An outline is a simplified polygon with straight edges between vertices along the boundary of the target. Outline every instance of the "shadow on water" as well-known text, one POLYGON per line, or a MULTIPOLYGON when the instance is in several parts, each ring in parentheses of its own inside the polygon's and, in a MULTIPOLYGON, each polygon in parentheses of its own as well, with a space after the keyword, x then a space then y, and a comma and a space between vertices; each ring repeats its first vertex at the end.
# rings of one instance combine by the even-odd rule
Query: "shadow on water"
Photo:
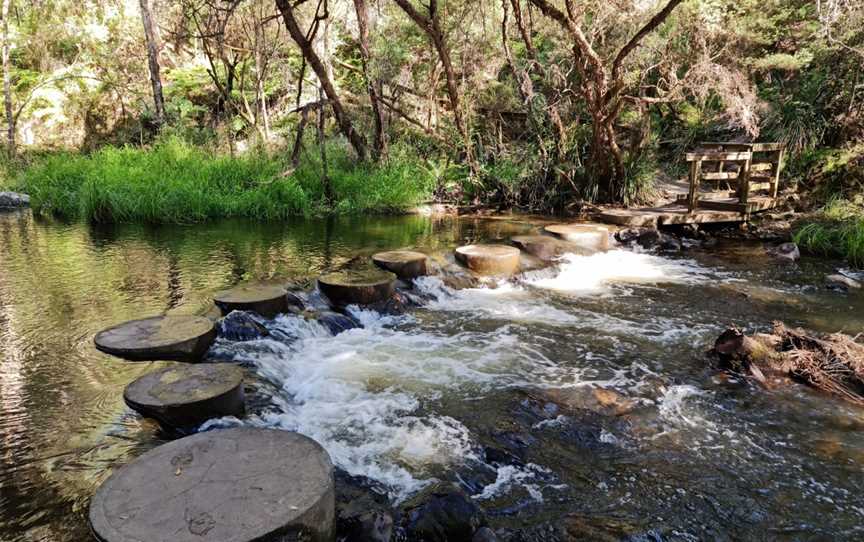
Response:
MULTIPOLYGON (((569 257, 553 270, 536 271, 497 288, 454 291, 429 278, 420 285, 426 305, 404 319, 359 314, 366 327, 333 338, 314 325, 283 318, 267 324, 293 340, 219 344, 216 350, 250 368, 251 422, 299 430, 323 442, 341 469, 383 483, 394 500, 405 499, 437 478, 452 481, 470 493, 498 529, 519 529, 527 539, 799 540, 860 539, 864 505, 860 490, 864 477, 863 412, 796 386, 767 391, 715 374, 703 353, 728 323, 764 330, 774 318, 820 331, 864 331, 864 295, 827 292, 820 281, 832 264, 806 258, 798 265, 780 265, 766 258, 760 245, 731 243, 665 257, 614 250, 603 257, 569 257)), ((422 216, 337 218, 268 224, 236 221, 184 226, 92 226, 37 219, 27 212, 0 214, 0 540, 87 540, 86 514, 89 497, 111 470, 164 441, 156 427, 124 407, 123 386, 161 363, 125 363, 95 351, 91 336, 109 324, 153 314, 199 314, 208 310, 214 291, 248 280, 288 281, 308 287, 318 274, 383 249, 414 247, 440 255, 465 242, 503 239, 537 229, 527 220, 435 219, 422 216)))

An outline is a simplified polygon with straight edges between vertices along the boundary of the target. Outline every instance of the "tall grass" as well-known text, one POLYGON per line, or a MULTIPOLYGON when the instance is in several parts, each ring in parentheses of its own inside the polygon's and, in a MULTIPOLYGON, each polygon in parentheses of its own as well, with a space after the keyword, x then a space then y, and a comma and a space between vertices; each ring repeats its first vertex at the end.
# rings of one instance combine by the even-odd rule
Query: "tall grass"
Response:
POLYGON ((864 268, 864 206, 859 202, 853 202, 837 199, 829 202, 823 209, 817 219, 804 224, 794 233, 794 240, 803 248, 813 253, 845 257, 853 265, 864 268))
POLYGON ((172 223, 196 222, 219 217, 249 217, 264 220, 279 220, 290 216, 339 212, 390 212, 414 205, 429 195, 430 183, 419 166, 407 156, 400 156, 378 165, 355 165, 338 145, 330 145, 328 169, 335 201, 325 202, 320 163, 313 152, 294 171, 282 155, 255 153, 238 157, 222 156, 169 137, 148 148, 106 147, 90 155, 67 153, 44 157, 21 174, 17 184, 31 196, 31 205, 37 212, 97 222, 139 222, 172 223))

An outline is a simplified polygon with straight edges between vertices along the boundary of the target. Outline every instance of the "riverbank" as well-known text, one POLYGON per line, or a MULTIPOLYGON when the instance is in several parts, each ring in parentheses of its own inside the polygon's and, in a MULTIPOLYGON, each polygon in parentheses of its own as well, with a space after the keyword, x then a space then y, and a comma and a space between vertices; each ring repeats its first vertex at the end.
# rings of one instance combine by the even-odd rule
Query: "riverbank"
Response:
POLYGON ((169 137, 149 148, 105 147, 91 154, 61 153, 38 157, 6 181, 9 186, 30 195, 35 213, 100 223, 189 223, 221 218, 244 217, 267 221, 329 213, 346 214, 402 212, 429 198, 433 187, 432 178, 420 161, 408 155, 398 154, 379 164, 356 164, 338 146, 328 147, 326 174, 319 154, 303 153, 295 167, 287 153, 252 152, 238 156, 218 155, 169 137))

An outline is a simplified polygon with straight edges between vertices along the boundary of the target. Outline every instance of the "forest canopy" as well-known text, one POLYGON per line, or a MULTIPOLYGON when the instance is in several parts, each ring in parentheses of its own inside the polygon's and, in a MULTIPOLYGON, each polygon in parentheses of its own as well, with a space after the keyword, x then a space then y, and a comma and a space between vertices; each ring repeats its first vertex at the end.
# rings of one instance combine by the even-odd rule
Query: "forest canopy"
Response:
MULTIPOLYGON (((586 202, 636 202, 649 198, 655 180, 682 175, 681 153, 703 140, 777 141, 787 145, 787 176, 830 197, 854 198, 864 187, 861 168, 864 152, 864 3, 854 0, 274 0, 2 0, 2 42, 6 155, 28 183, 47 194, 61 182, 111 175, 108 167, 91 161, 118 152, 191 152, 267 163, 263 174, 246 176, 247 186, 291 178, 290 191, 304 192, 293 207, 349 206, 339 188, 366 179, 383 190, 398 178, 398 191, 369 206, 390 209, 429 198, 558 212, 586 202), (85 154, 92 163, 70 172, 68 161, 45 156, 60 152, 85 154)), ((66 204, 77 209, 84 205, 81 197, 66 204)))

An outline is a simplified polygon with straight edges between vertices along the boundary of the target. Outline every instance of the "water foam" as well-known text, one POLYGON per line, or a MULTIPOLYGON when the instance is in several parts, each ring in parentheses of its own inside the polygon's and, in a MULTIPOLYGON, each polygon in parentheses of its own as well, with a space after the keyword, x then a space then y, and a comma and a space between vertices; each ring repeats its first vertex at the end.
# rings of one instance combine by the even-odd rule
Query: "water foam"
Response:
POLYGON ((593 294, 609 292, 612 285, 621 283, 642 284, 677 283, 693 283, 706 276, 707 271, 692 260, 672 260, 651 254, 618 249, 591 255, 565 254, 560 259, 560 267, 557 272, 541 271, 525 273, 524 281, 534 287, 576 294, 593 294))

